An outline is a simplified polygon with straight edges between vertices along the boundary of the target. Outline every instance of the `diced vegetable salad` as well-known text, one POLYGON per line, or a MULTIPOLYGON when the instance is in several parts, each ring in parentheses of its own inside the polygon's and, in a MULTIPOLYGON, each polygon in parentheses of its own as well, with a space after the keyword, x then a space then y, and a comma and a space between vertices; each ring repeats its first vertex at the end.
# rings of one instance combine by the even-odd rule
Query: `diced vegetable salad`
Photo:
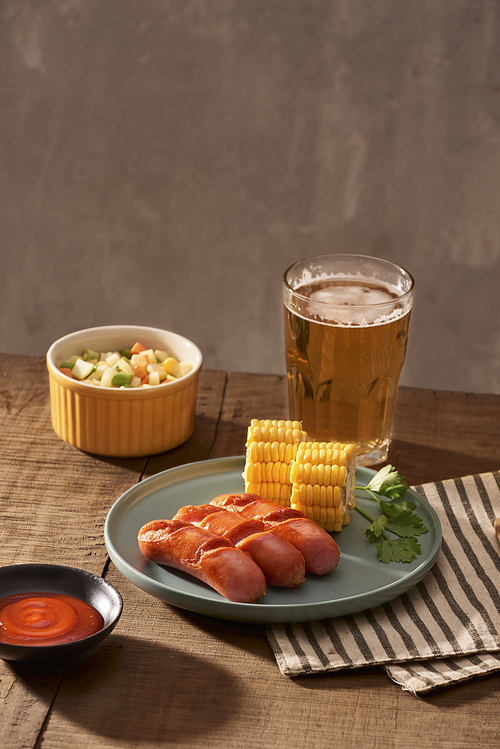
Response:
POLYGON ((120 351, 98 352, 88 348, 84 350, 83 354, 71 356, 68 360, 60 363, 59 370, 64 374, 83 383, 102 387, 123 388, 135 388, 155 386, 167 381, 173 381, 191 371, 193 366, 191 362, 178 361, 163 350, 146 349, 140 342, 136 342, 130 349, 120 351))

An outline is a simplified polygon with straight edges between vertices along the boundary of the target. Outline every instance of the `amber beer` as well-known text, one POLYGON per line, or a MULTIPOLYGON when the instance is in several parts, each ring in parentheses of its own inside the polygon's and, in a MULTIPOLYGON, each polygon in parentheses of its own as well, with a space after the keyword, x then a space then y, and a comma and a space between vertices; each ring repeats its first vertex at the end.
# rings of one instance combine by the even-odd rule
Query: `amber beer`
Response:
POLYGON ((300 420, 311 438, 320 441, 353 442, 357 444, 357 464, 362 465, 376 464, 387 458, 401 371, 405 357, 413 294, 414 280, 406 271, 384 260, 356 255, 331 255, 307 259, 291 266, 284 274, 285 336, 290 418, 300 420))

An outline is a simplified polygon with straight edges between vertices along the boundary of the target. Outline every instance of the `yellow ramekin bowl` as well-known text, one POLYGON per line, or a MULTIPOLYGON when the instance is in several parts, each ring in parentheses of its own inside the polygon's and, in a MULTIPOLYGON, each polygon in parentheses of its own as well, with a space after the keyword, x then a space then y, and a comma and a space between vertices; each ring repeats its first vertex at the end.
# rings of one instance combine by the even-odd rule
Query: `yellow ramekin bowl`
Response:
POLYGON ((48 350, 46 360, 49 375, 52 427, 61 439, 83 451, 109 457, 138 457, 160 453, 178 446, 187 440, 194 431, 199 376, 202 365, 202 352, 195 344, 178 334, 150 327, 127 325, 109 325, 77 331, 55 341, 48 350), (73 355, 80 355, 86 347, 102 352, 127 349, 138 341, 148 348, 164 350, 179 361, 189 361, 194 366, 190 372, 177 380, 146 388, 111 388, 95 386, 70 378, 58 370, 59 365, 73 355))

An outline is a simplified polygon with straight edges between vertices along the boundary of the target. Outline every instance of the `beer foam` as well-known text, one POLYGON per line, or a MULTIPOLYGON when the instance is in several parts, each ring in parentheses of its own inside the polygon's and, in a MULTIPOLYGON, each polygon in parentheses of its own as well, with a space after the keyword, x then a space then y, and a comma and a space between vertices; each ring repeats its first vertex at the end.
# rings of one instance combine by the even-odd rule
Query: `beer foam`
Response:
POLYGON ((393 301, 396 295, 381 287, 375 288, 362 285, 346 285, 340 286, 332 286, 312 292, 309 297, 311 301, 315 302, 347 306, 359 306, 363 307, 369 305, 389 303, 393 301))
POLYGON ((363 327, 384 325, 394 321, 402 317, 409 310, 403 310, 402 305, 395 305, 393 309, 387 314, 377 314, 372 310, 346 306, 342 308, 334 310, 326 310, 326 315, 324 307, 312 303, 303 309, 303 314, 298 313, 306 319, 310 319, 320 323, 342 327, 363 327))
POLYGON ((325 324, 341 326, 373 326, 387 324, 405 315, 411 308, 410 301, 402 302, 401 298, 406 293, 398 288, 374 278, 370 279, 357 275, 340 274, 335 276, 324 274, 315 277, 309 272, 305 272, 300 282, 294 289, 294 293, 300 296, 285 302, 292 312, 306 319, 312 319, 325 324))

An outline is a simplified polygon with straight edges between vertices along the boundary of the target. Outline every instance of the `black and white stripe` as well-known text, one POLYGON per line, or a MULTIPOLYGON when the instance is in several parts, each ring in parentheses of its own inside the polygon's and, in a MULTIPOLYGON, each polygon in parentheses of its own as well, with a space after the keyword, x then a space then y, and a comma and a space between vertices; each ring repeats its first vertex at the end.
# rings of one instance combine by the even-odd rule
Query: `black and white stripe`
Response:
POLYGON ((500 516, 500 471, 414 487, 416 491, 430 502, 440 518, 443 534, 441 551, 433 568, 420 583, 400 597, 373 609, 348 616, 315 622, 268 626, 268 638, 282 673, 289 676, 324 673, 376 664, 383 666, 391 679, 413 694, 422 694, 436 688, 459 682, 500 669, 500 550, 493 528, 494 519, 500 516))

